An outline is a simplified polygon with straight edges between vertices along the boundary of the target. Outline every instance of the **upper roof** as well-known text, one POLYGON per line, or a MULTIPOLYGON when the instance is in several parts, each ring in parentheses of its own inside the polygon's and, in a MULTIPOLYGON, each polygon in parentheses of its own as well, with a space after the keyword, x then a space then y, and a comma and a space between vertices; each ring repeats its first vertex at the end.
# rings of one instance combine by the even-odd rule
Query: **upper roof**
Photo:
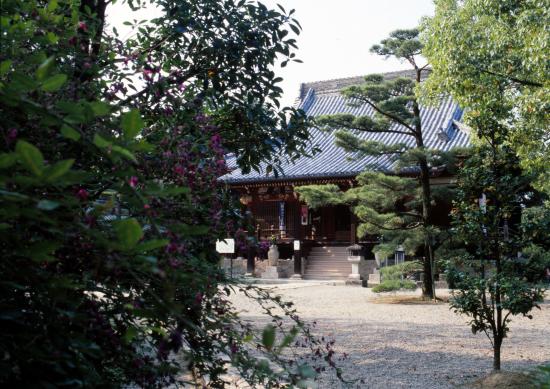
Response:
MULTIPOLYGON (((392 162, 386 157, 368 157, 357 158, 335 145, 334 133, 326 132, 313 128, 310 131, 311 147, 316 146, 322 151, 312 157, 303 157, 292 163, 284 163, 282 167, 283 173, 276 178, 273 173, 266 174, 262 164, 260 172, 253 171, 244 175, 237 166, 235 156, 229 156, 227 163, 232 172, 220 178, 229 184, 240 184, 269 181, 301 180, 311 178, 354 177, 368 167, 384 171, 392 171, 392 162)), ((366 82, 363 76, 332 80, 304 83, 300 86, 300 94, 294 106, 305 111, 306 114, 313 117, 340 113, 348 113, 358 116, 373 116, 374 110, 369 106, 351 107, 341 94, 341 89, 366 82)), ((421 107, 421 114, 425 147, 446 151, 456 147, 464 147, 469 145, 469 134, 464 127, 458 124, 462 116, 462 109, 449 97, 444 97, 437 106, 421 107)), ((379 134, 373 133, 357 132, 359 138, 383 142, 387 144, 404 143, 412 146, 414 142, 413 138, 403 134, 383 133, 379 134)), ((412 76, 410 70, 383 74, 386 79, 412 76)), ((398 129, 400 125, 394 124, 391 128, 398 129)))

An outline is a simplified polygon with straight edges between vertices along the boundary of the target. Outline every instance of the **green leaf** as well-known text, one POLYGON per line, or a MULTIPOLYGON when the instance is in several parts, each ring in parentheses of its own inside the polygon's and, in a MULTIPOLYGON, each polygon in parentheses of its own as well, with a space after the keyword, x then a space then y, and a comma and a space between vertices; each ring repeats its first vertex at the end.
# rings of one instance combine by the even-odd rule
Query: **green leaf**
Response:
POLYGON ((6 74, 9 70, 12 64, 12 60, 5 60, 0 63, 0 76, 2 76, 6 74))
POLYGON ((23 93, 31 91, 39 87, 35 80, 27 75, 20 72, 14 72, 11 77, 12 77, 12 82, 9 84, 10 88, 19 93, 23 93))
POLYGON ((169 244, 169 240, 165 239, 153 239, 155 240, 150 240, 143 242, 138 245, 137 244, 136 250, 141 252, 145 252, 157 249, 165 246, 169 244))
POLYGON ((16 152, 18 155, 20 160, 27 169, 32 173, 37 176, 41 176, 44 166, 44 161, 43 156, 39 149, 33 145, 23 140, 19 140, 16 145, 16 152))
POLYGON ((271 350, 273 347, 275 340, 275 327, 271 325, 267 325, 264 329, 262 335, 262 343, 267 350, 271 350))
POLYGON ((62 160, 47 168, 46 169, 43 176, 46 181, 52 182, 66 174, 70 169, 74 163, 74 159, 68 159, 66 160, 62 160))
POLYGON ((37 243, 32 244, 28 247, 18 251, 19 255, 30 258, 34 261, 39 262, 45 261, 50 262, 58 260, 51 256, 61 245, 61 244, 57 242, 47 241, 42 241, 37 243))
POLYGON ((54 11, 56 9, 58 5, 58 1, 56 0, 50 0, 48 4, 47 9, 49 11, 54 11))
POLYGON ((113 145, 112 148, 113 151, 130 160, 136 163, 137 163, 137 160, 133 154, 128 150, 122 147, 117 145, 113 145))
POLYGON ((104 148, 108 147, 112 145, 112 143, 101 136, 97 134, 95 134, 93 139, 93 143, 98 147, 100 148, 104 148))
POLYGON ((0 154, 0 169, 5 169, 11 167, 17 160, 17 154, 15 153, 4 153, 0 154))
POLYGON ((37 208, 43 210, 48 211, 53 210, 59 207, 60 205, 60 203, 54 201, 48 200, 40 200, 37 204, 37 208))
POLYGON ((38 68, 36 72, 36 76, 39 81, 44 81, 51 71, 55 63, 55 59, 52 55, 51 57, 47 58, 38 68))
POLYGON ((90 106, 92 110, 96 116, 104 116, 109 114, 110 112, 110 105, 104 102, 98 101, 94 102, 89 103, 90 106))
POLYGON ((67 75, 63 74, 58 74, 49 78, 42 83, 42 87, 41 88, 43 91, 50 92, 56 91, 61 88, 63 84, 67 81, 67 75))
POLYGON ((136 327, 131 326, 129 327, 128 327, 124 335, 123 336, 124 342, 128 344, 131 343, 134 338, 138 335, 138 331, 136 327))
POLYGON ((57 35, 56 34, 52 32, 48 32, 46 35, 46 39, 47 38, 49 43, 53 44, 57 43, 59 39, 57 35))
POLYGON ((133 218, 122 220, 114 223, 114 227, 119 241, 120 247, 124 250, 128 250, 134 248, 143 236, 143 232, 141 227, 137 220, 133 218))
POLYGON ((80 133, 71 127, 65 124, 61 127, 60 131, 64 138, 70 139, 74 141, 78 141, 81 137, 80 133))
POLYGON ((128 140, 134 139, 138 135, 142 128, 143 128, 144 124, 139 111, 134 109, 122 115, 121 126, 124 133, 124 137, 128 140))
POLYGON ((9 224, 5 223, 0 223, 0 230, 5 230, 11 228, 11 226, 9 224))
POLYGON ((197 225, 179 224, 179 225, 172 226, 174 230, 183 234, 187 236, 199 236, 207 234, 209 230, 209 226, 201 225, 197 225))
POLYGON ((187 194, 191 191, 188 187, 170 186, 164 186, 162 187, 155 184, 151 184, 147 189, 147 193, 154 196, 163 198, 166 197, 172 197, 177 196, 183 194, 187 194))

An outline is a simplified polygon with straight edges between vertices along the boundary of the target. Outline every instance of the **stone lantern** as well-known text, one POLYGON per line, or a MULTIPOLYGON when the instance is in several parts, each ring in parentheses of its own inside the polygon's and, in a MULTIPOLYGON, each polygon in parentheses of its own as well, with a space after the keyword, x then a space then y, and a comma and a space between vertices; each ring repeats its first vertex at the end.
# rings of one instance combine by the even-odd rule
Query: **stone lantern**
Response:
POLYGON ((364 258, 362 254, 363 254, 363 247, 357 244, 353 244, 347 248, 348 254, 348 260, 351 264, 352 268, 352 272, 348 277, 346 284, 361 285, 362 283, 360 278, 359 267, 360 262, 364 258))
POLYGON ((399 264, 400 263, 404 263, 405 259, 405 253, 404 249, 400 244, 395 251, 394 256, 395 261, 395 265, 399 264))

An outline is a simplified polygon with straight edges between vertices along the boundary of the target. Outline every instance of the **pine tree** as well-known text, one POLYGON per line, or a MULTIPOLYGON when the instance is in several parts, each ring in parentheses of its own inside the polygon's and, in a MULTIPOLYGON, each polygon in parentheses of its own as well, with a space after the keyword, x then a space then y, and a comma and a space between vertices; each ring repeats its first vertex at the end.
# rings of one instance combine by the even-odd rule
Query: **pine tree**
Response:
POLYGON ((418 58, 422 50, 422 45, 418 38, 419 34, 417 29, 394 31, 378 45, 372 46, 371 51, 386 58, 392 57, 409 62, 413 69, 414 78, 401 77, 388 79, 381 75, 366 75, 364 84, 350 87, 341 91, 351 106, 371 106, 375 113, 373 117, 342 114, 318 117, 316 122, 321 129, 335 132, 336 144, 357 157, 376 156, 379 163, 391 162, 394 175, 384 174, 376 164, 369 166, 367 171, 357 177, 358 186, 343 193, 334 185, 318 185, 298 188, 301 198, 312 207, 342 203, 349 204, 360 222, 358 231, 360 235, 371 234, 381 236, 383 242, 376 247, 375 251, 385 253, 393 252, 397 246, 402 245, 411 254, 423 253, 423 297, 434 298, 433 276, 434 256, 434 246, 439 238, 439 228, 433 224, 433 212, 438 195, 430 185, 430 174, 432 169, 445 166, 448 161, 446 154, 426 149, 419 105, 415 92, 416 88, 426 76, 427 64, 421 66, 418 58), (407 144, 386 144, 371 140, 362 140, 356 135, 362 132, 381 134, 398 134, 412 140, 407 144))

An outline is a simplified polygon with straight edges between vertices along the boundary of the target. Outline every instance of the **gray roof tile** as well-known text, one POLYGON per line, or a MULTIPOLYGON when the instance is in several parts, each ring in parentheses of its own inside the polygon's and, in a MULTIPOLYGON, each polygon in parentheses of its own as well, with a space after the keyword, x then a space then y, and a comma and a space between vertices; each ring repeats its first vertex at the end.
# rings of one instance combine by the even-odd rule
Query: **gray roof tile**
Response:
MULTIPOLYGON (((312 146, 316 146, 323 151, 312 157, 303 157, 292 163, 287 163, 282 166, 283 174, 275 177, 273 173, 267 174, 262 168, 260 172, 253 171, 244 175, 237 166, 235 156, 229 156, 227 162, 232 172, 220 178, 228 183, 250 183, 262 181, 334 177, 349 177, 357 175, 368 167, 390 172, 393 162, 388 158, 379 158, 373 157, 355 158, 350 154, 334 144, 334 135, 312 128, 310 131, 312 146)), ((465 147, 469 145, 469 132, 458 124, 462 116, 462 110, 450 97, 446 97, 436 106, 421 107, 421 115, 423 126, 424 138, 426 147, 446 151, 456 147, 465 147)), ((351 107, 341 95, 340 90, 345 87, 363 83, 363 77, 353 77, 343 79, 301 84, 300 97, 297 101, 297 107, 302 109, 310 116, 316 116, 341 113, 350 113, 357 116, 373 115, 373 109, 365 104, 359 107, 351 107)), ((400 134, 376 134, 363 132, 356 134, 362 139, 376 140, 387 144, 404 143, 412 146, 414 142, 412 137, 400 134)), ((401 76, 410 76, 411 72, 395 72, 385 74, 386 78, 393 78, 401 76)), ((401 126, 393 125, 396 129, 401 126)))

